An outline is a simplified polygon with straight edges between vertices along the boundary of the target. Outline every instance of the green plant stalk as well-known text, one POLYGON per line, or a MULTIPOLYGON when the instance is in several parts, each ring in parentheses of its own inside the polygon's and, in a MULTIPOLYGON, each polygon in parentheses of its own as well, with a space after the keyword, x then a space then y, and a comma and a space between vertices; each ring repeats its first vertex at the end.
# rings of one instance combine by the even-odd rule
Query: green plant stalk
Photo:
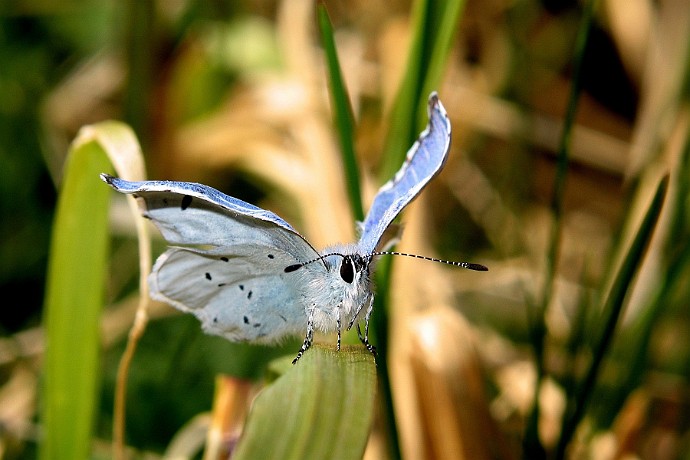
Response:
MULTIPOLYGON (((390 377, 387 358, 388 330, 388 319, 386 309, 388 302, 388 289, 379 289, 374 300, 375 304, 370 323, 371 327, 370 341, 378 347, 376 360, 378 372, 378 385, 381 397, 384 414, 386 435, 389 458, 393 460, 402 458, 398 435, 398 431, 390 377)), ((377 286, 390 286, 390 268, 392 264, 392 256, 379 260, 375 276, 377 286)))
POLYGON ((465 4, 464 0, 445 1, 441 0, 418 0, 413 5, 412 19, 413 33, 405 71, 401 85, 393 105, 380 175, 383 180, 388 180, 399 168, 407 151, 416 139, 419 132, 426 122, 426 99, 429 93, 439 85, 443 74, 457 24, 465 4))
POLYGON ((145 147, 149 142, 149 131, 148 121, 150 102, 150 96, 152 91, 154 59, 157 55, 154 48, 156 43, 155 30, 155 2, 130 0, 124 4, 127 18, 127 26, 125 40, 128 74, 128 82, 124 85, 125 91, 123 108, 124 118, 136 133, 145 147))
MULTIPOLYGON (((406 153, 417 137, 424 124, 426 101, 427 94, 439 84, 462 8, 465 4, 464 0, 443 1, 439 0, 418 0, 413 3, 412 22, 413 34, 404 76, 392 110, 380 173, 382 180, 387 181, 394 175, 404 160, 406 153)), ((394 459, 401 458, 393 400, 387 363, 388 318, 386 308, 392 260, 385 259, 379 262, 376 279, 378 288, 374 312, 372 316, 372 335, 379 351, 378 356, 379 387, 381 391, 387 425, 389 458, 394 459)))
POLYGON ((42 395, 42 420, 44 437, 39 447, 39 454, 41 459, 89 459, 94 411, 98 386, 99 318, 103 302, 109 242, 108 233, 108 205, 110 193, 99 179, 98 173, 113 170, 102 149, 93 141, 71 148, 67 161, 57 205, 48 267, 45 312, 46 346, 42 395))
POLYGON ((538 398, 546 372, 544 360, 544 342, 546 334, 545 313, 548 305, 552 297, 561 242, 563 203, 569 162, 571 137, 581 91, 581 78, 583 61, 592 21, 596 0, 591 0, 586 3, 579 31, 576 37, 572 83, 561 136, 557 154, 557 166, 554 184, 554 190, 551 200, 552 221, 549 240, 550 242, 546 260, 545 279, 541 300, 538 306, 539 310, 533 323, 535 328, 531 335, 534 339, 535 357, 537 368, 537 380, 534 393, 532 410, 529 416, 524 441, 524 452, 525 458, 542 458, 545 452, 538 435, 538 423, 540 410, 538 398))
POLYGON ((668 176, 665 176, 659 183, 652 201, 611 288, 610 292, 603 309, 603 325, 593 352, 593 359, 584 380, 579 389, 576 396, 567 407, 562 426, 561 433, 556 450, 556 459, 564 458, 566 449, 579 423, 584 415, 592 393, 602 363, 611 343, 617 325, 624 306, 624 301, 650 241, 662 208, 668 187, 668 176))
POLYGON ((351 208, 354 218, 358 221, 364 221, 364 214, 360 189, 359 173, 354 145, 354 119, 349 96, 342 75, 334 40, 332 26, 325 6, 320 2, 317 7, 318 21, 321 34, 321 39, 325 54, 329 73, 329 85, 331 98, 333 105, 334 120, 339 141, 346 177, 347 189, 351 208))

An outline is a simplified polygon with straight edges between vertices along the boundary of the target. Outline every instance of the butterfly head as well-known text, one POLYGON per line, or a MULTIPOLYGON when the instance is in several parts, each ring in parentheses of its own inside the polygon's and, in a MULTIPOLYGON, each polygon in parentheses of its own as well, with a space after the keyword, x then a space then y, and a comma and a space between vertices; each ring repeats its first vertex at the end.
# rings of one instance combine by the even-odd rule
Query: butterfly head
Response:
POLYGON ((346 283, 351 284, 363 274, 368 269, 369 261, 371 259, 365 258, 358 254, 354 254, 350 255, 346 255, 342 256, 339 266, 339 274, 341 279, 346 283))
POLYGON ((283 270, 287 273, 293 272, 314 263, 321 263, 325 266, 326 270, 334 275, 333 277, 346 285, 351 285, 356 286, 361 283, 368 281, 369 277, 371 258, 369 255, 362 255, 353 250, 340 247, 336 250, 329 250, 317 258, 301 263, 290 265, 283 270))

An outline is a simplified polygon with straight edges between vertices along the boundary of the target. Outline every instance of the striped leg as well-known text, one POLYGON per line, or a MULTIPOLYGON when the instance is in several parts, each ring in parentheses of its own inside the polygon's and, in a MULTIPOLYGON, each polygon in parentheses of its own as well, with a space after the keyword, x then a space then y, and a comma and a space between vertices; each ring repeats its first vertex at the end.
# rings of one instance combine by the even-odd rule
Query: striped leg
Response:
POLYGON ((313 319, 313 315, 310 314, 307 325, 307 330, 304 341, 298 352, 296 357, 293 359, 292 364, 294 365, 311 346, 312 345, 314 328, 313 319))
POLYGON ((376 358, 376 347, 370 344, 368 339, 369 327, 370 318, 373 310, 373 299, 374 301, 373 294, 370 298, 369 305, 365 317, 365 329, 364 336, 362 336, 360 326, 358 322, 357 327, 358 336, 360 340, 376 358))

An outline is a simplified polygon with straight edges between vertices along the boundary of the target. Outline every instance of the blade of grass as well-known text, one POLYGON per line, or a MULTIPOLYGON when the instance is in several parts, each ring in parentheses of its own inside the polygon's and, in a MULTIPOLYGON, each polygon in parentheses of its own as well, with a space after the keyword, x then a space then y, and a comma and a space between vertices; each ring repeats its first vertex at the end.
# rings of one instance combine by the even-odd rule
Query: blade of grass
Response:
POLYGON ((296 365, 292 366, 280 377, 262 391, 255 399, 245 425, 244 431, 233 454, 233 459, 361 459, 368 440, 370 427, 373 419, 376 387, 376 367, 373 357, 363 346, 352 346, 338 352, 315 345, 306 353, 296 365))
POLYGON ((66 458, 85 459, 89 457, 99 371, 99 320, 105 289, 104 284, 108 253, 108 204, 110 192, 99 179, 98 173, 113 170, 102 150, 94 141, 71 146, 59 195, 48 267, 45 313, 46 347, 42 404, 42 416, 44 437, 40 446, 40 457, 44 459, 66 458))
POLYGON ((583 418, 603 360, 607 353, 624 306, 624 301, 650 241, 663 205, 668 186, 668 176, 665 176, 660 182, 656 190, 654 197, 615 279, 603 309, 603 316, 602 327, 593 351, 593 359, 584 380, 578 390, 577 394, 572 403, 566 410, 559 440, 556 450, 556 459, 564 458, 566 449, 579 423, 583 418))
POLYGON ((523 443, 523 452, 524 458, 544 458, 545 451, 539 438, 538 427, 540 409, 539 404, 539 395, 546 372, 544 360, 544 342, 546 333, 545 314, 552 297, 560 248, 563 204, 570 152, 571 136, 581 91, 581 78, 583 61, 592 21, 596 0, 589 0, 585 6, 575 45, 572 83, 557 155, 557 166, 553 192, 551 200, 552 222, 550 232, 549 246, 546 261, 544 286, 533 325, 534 329, 530 335, 534 340, 534 347, 537 370, 537 380, 534 393, 532 409, 529 415, 523 443))
MULTIPOLYGON (((674 301, 673 299, 679 292, 686 293, 687 278, 685 274, 690 266, 690 244, 688 244, 688 223, 685 197, 689 195, 690 183, 690 141, 687 113, 678 120, 683 127, 684 133, 683 148, 678 168, 674 168, 671 192, 673 196, 669 198, 669 205, 673 205, 672 216, 667 220, 670 225, 666 238, 665 256, 659 277, 660 283, 655 289, 641 315, 635 318, 633 323, 625 329, 612 353, 616 360, 620 360, 620 371, 623 375, 619 379, 621 383, 613 397, 607 398, 606 405, 601 411, 602 414, 617 414, 630 393, 639 386, 645 374, 645 369, 648 364, 650 344, 655 327, 674 301)), ((604 420, 609 424, 613 421, 608 418, 604 420)), ((686 297, 683 293, 681 297, 686 297)))
POLYGON ((335 45, 332 26, 325 6, 320 2, 317 7, 318 21, 321 34, 321 39, 325 54, 329 73, 329 85, 333 109, 334 119, 337 132, 346 175, 347 189, 351 208, 354 218, 358 221, 364 221, 364 214, 360 189, 360 184, 358 168, 354 145, 354 128, 353 115, 349 96, 343 79, 335 45))
POLYGON ((425 101, 429 93, 439 86, 459 18, 465 4, 464 0, 443 1, 439 0, 418 0, 413 4, 412 21, 412 38, 404 76, 393 106, 380 174, 382 179, 387 180, 397 171, 403 161, 407 150, 413 143, 426 122, 425 101))

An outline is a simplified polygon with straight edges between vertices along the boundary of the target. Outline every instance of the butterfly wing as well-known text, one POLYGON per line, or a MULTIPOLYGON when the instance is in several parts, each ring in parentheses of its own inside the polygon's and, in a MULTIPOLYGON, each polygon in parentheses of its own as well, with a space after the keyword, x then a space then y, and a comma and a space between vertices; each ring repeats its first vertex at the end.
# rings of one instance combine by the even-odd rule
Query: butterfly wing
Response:
POLYGON ((278 215, 222 193, 205 185, 194 183, 167 181, 152 181, 132 182, 102 174, 101 178, 117 191, 143 199, 143 216, 152 220, 170 245, 193 247, 211 253, 220 253, 227 247, 254 243, 279 248, 294 254, 296 259, 292 263, 303 261, 301 257, 312 258, 318 256, 317 252, 300 234, 278 215))
MULTIPOLYGON (((286 334, 303 330, 306 325, 306 318, 300 295, 304 282, 301 276, 284 272, 287 266, 316 258, 319 254, 301 235, 279 216, 201 184, 166 181, 131 182, 101 174, 103 180, 121 193, 132 194, 143 200, 142 214, 153 221, 172 248, 159 257, 149 278, 152 298, 166 302, 183 311, 190 312, 199 318, 207 332, 226 337, 234 341, 273 341, 286 334)), ((324 263, 318 260, 309 268, 316 269, 324 263)))
POLYGON ((274 342, 287 335, 301 334, 306 330, 307 322, 304 305, 298 301, 299 296, 295 289, 295 280, 300 280, 299 275, 284 273, 284 268, 292 257, 275 251, 274 258, 263 260, 266 247, 245 245, 232 248, 232 254, 221 256, 205 254, 186 248, 171 248, 159 257, 149 278, 152 297, 167 303, 182 311, 194 314, 199 320, 206 333, 222 336, 232 341, 266 343, 274 342))
POLYGON ((393 178, 381 187, 374 200, 367 216, 361 226, 361 232, 359 244, 362 253, 366 254, 375 250, 385 231, 404 207, 416 197, 425 186, 442 168, 446 160, 450 145, 451 127, 447 114, 436 93, 430 95, 428 103, 429 124, 407 153, 406 159, 403 165, 393 178))

